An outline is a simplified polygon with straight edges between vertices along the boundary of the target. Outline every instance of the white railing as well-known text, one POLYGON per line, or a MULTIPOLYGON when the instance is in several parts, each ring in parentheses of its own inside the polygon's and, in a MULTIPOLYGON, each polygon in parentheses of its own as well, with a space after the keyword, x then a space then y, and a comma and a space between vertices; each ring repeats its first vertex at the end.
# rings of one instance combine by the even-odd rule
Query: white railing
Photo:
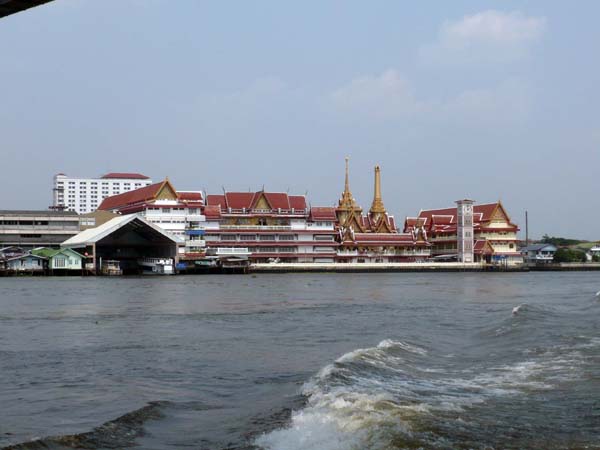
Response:
POLYGON ((238 229, 261 230, 290 230, 293 228, 288 225, 230 225, 220 225, 220 229, 238 229))
POLYGON ((206 242, 203 240, 186 240, 185 242, 185 246, 188 247, 204 247, 206 246, 206 242))
POLYGON ((173 260, 169 258, 155 258, 145 257, 147 258, 142 258, 138 259, 138 264, 145 265, 168 265, 173 264, 173 260))
POLYGON ((241 254, 251 254, 248 250, 248 248, 240 247, 218 247, 216 250, 217 255, 222 255, 241 254))

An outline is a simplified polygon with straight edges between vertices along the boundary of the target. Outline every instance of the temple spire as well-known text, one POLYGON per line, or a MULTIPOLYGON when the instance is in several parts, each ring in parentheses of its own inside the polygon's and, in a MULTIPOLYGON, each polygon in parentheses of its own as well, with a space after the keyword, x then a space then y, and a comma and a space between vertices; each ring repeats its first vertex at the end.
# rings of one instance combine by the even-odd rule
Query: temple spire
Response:
POLYGON ((375 165, 374 186, 374 197, 372 205, 370 210, 370 214, 374 216, 378 216, 386 213, 382 198, 381 191, 381 180, 380 169, 379 165, 375 165))
POLYGON ((344 190, 341 197, 339 201, 339 207, 351 210, 360 210, 360 208, 357 204, 350 190, 349 181, 349 157, 345 157, 345 185, 344 190))
POLYGON ((345 186, 344 193, 348 192, 349 193, 350 192, 349 185, 349 157, 346 157, 345 160, 345 186))

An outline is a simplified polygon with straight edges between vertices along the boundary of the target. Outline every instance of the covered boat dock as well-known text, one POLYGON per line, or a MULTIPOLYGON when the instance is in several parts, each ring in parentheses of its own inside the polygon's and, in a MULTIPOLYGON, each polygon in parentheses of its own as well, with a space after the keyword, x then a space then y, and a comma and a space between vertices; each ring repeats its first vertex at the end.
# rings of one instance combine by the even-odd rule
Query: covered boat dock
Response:
POLYGON ((117 262, 121 274, 140 274, 145 272, 162 273, 172 273, 178 261, 178 246, 182 244, 177 237, 171 235, 155 225, 136 215, 126 215, 116 217, 97 227, 85 230, 62 243, 60 247, 76 249, 86 257, 85 268, 91 274, 113 273, 117 262), (107 265, 111 266, 111 271, 104 270, 107 265))

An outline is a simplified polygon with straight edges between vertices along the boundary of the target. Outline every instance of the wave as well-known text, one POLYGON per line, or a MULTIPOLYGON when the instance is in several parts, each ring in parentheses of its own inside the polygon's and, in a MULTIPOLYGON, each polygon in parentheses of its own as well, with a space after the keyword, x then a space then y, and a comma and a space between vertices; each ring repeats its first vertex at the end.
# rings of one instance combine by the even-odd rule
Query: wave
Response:
MULTIPOLYGON (((255 441, 255 445, 266 450, 342 450, 436 447, 451 448, 464 444, 460 430, 481 420, 472 410, 503 399, 517 398, 553 389, 556 383, 582 376, 583 357, 575 350, 566 354, 548 352, 530 359, 509 364, 484 364, 465 368, 459 364, 448 364, 448 357, 432 354, 429 350, 407 342, 384 340, 375 347, 360 349, 344 354, 333 363, 322 368, 301 390, 306 397, 306 406, 292 413, 288 425, 260 436, 255 441)), ((473 425, 476 431, 481 426, 473 425)))
POLYGON ((149 420, 154 420, 162 418, 161 409, 171 403, 166 401, 152 401, 143 407, 125 414, 100 426, 95 428, 91 431, 78 434, 47 437, 9 446, 2 449, 7 450, 76 449, 94 449, 98 448, 117 449, 135 446, 135 440, 144 434, 144 423, 149 420))

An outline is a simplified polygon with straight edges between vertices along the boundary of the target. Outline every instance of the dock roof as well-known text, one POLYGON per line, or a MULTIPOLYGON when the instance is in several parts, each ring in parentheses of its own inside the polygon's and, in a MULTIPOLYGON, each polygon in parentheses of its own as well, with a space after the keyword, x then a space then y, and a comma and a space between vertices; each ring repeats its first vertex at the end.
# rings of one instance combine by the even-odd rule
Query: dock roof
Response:
POLYGON ((143 228, 150 234, 155 236, 159 235, 170 240, 175 243, 180 244, 181 239, 168 233, 158 226, 147 221, 140 216, 133 214, 116 217, 101 225, 95 228, 91 228, 83 231, 62 243, 60 247, 67 248, 81 248, 89 246, 98 242, 116 231, 129 225, 130 224, 137 229, 143 228))

